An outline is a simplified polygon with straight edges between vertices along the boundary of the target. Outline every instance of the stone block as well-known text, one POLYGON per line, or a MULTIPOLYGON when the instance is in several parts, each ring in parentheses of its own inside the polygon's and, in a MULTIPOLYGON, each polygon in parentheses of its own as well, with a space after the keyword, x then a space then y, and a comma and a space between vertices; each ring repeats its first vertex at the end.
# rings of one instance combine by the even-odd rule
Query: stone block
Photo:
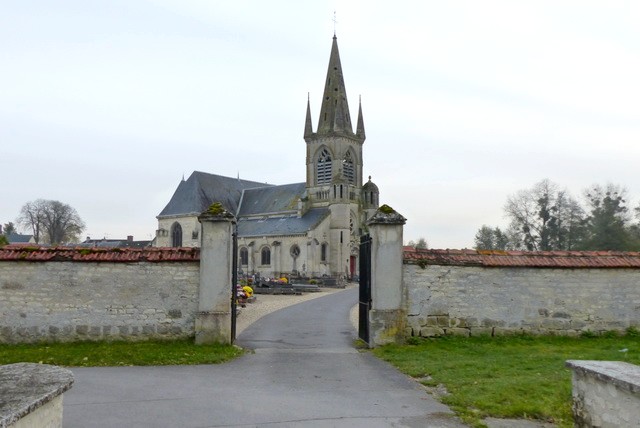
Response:
POLYGON ((567 329, 570 325, 570 321, 569 320, 561 319, 544 319, 540 324, 541 328, 551 330, 567 329))
POLYGON ((511 328, 495 327, 493 330, 493 336, 509 336, 520 335, 524 332, 522 328, 511 328))
POLYGON ((169 318, 176 319, 182 318, 182 311, 179 309, 172 309, 168 311, 167 315, 169 318))
POLYGON ((436 325, 440 327, 449 327, 449 317, 447 316, 437 316, 437 318, 436 325))
POLYGON ((436 337, 443 336, 445 333, 443 329, 442 328, 434 327, 422 327, 419 334, 422 337, 436 337))
POLYGON ((565 312, 560 311, 558 312, 554 312, 552 315, 553 318, 572 319, 570 314, 565 312))
POLYGON ((473 337, 480 336, 492 336, 493 334, 493 328, 479 327, 474 327, 470 328, 470 336, 475 336, 473 337))
POLYGON ((470 330, 467 328, 460 328, 452 327, 454 328, 449 328, 445 330, 445 334, 449 335, 470 337, 470 330))
POLYGON ((150 336, 155 335, 156 331, 156 329, 155 325, 146 325, 142 327, 142 333, 146 336, 150 336))
POLYGON ((75 329, 77 335, 88 335, 89 331, 89 326, 87 325, 77 325, 75 329))
POLYGON ((504 327, 506 324, 506 322, 502 320, 496 320, 488 318, 484 318, 481 323, 481 326, 486 327, 504 327))
POLYGON ((94 338, 100 337, 102 332, 102 328, 99 326, 92 326, 89 330, 89 335, 94 338))

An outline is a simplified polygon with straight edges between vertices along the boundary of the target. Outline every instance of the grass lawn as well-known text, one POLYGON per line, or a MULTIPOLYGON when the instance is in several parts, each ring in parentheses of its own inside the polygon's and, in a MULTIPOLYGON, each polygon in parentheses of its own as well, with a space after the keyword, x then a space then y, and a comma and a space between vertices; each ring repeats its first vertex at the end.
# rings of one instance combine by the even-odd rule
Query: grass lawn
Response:
POLYGON ((414 345, 391 345, 375 349, 373 354, 390 362, 405 373, 420 380, 424 385, 431 386, 443 384, 449 393, 441 398, 466 422, 477 427, 485 426, 480 422, 485 416, 536 419, 552 422, 561 427, 572 427, 571 402, 571 371, 565 367, 565 360, 601 360, 624 361, 640 365, 640 338, 635 330, 631 334, 620 337, 574 338, 562 337, 531 337, 527 336, 507 337, 449 337, 420 340, 414 345))
POLYGON ((114 342, 93 342, 57 343, 26 345, 0 345, 0 364, 7 364, 19 362, 29 362, 49 364, 63 366, 94 366, 169 365, 212 364, 228 361, 242 354, 242 350, 236 347, 228 345, 195 345, 192 340, 178 340, 174 341, 114 342))

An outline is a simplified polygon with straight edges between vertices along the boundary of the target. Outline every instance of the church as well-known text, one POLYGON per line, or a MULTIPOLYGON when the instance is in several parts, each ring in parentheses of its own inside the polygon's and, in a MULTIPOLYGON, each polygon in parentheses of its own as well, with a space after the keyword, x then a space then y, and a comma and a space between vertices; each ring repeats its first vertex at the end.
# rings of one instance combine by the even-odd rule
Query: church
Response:
POLYGON ((213 203, 219 202, 237 218, 238 253, 238 266, 244 273, 270 277, 279 277, 283 275, 302 275, 310 277, 351 277, 358 274, 359 238, 366 230, 365 222, 378 209, 379 193, 377 186, 369 180, 363 184, 363 148, 365 133, 361 102, 354 133, 346 92, 336 36, 334 34, 317 130, 313 131, 310 104, 308 99, 303 137, 306 143, 306 181, 292 184, 272 185, 196 171, 187 179, 180 182, 170 201, 158 216, 155 245, 163 247, 200 246, 200 227, 197 217, 213 203))

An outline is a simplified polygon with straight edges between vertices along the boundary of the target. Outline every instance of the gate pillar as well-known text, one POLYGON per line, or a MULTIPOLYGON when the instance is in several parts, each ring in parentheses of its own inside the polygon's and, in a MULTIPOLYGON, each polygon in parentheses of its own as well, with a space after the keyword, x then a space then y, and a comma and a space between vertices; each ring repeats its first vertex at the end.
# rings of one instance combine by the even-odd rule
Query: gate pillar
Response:
POLYGON ((369 347, 373 347, 391 343, 398 343, 403 341, 406 327, 406 307, 402 283, 403 245, 403 226, 406 222, 405 218, 387 205, 382 205, 367 223, 371 240, 371 309, 369 313, 370 329, 369 347))
POLYGON ((195 322, 195 344, 206 344, 219 343, 228 344, 232 343, 232 276, 233 270, 232 266, 235 256, 233 252, 233 236, 236 220, 234 216, 223 208, 220 204, 214 204, 197 218, 201 224, 200 275, 200 280, 198 298, 198 310, 195 322))

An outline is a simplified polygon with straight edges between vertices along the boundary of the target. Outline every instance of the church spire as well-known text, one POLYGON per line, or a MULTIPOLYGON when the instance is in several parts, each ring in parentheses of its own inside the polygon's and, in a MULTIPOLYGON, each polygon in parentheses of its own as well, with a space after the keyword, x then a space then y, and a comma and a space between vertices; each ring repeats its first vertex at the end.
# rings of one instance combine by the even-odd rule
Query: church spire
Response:
POLYGON ((306 140, 311 137, 312 137, 313 133, 312 122, 310 108, 310 102, 309 95, 308 93, 308 98, 306 116, 304 134, 304 139, 306 140))
POLYGON ((351 124, 346 92, 341 65, 336 36, 334 34, 322 103, 317 133, 319 135, 340 135, 353 136, 353 129, 351 124))
POLYGON ((363 119, 362 110, 361 97, 359 97, 359 107, 357 123, 356 132, 356 136, 360 138, 363 142, 366 138, 366 137, 363 119))

